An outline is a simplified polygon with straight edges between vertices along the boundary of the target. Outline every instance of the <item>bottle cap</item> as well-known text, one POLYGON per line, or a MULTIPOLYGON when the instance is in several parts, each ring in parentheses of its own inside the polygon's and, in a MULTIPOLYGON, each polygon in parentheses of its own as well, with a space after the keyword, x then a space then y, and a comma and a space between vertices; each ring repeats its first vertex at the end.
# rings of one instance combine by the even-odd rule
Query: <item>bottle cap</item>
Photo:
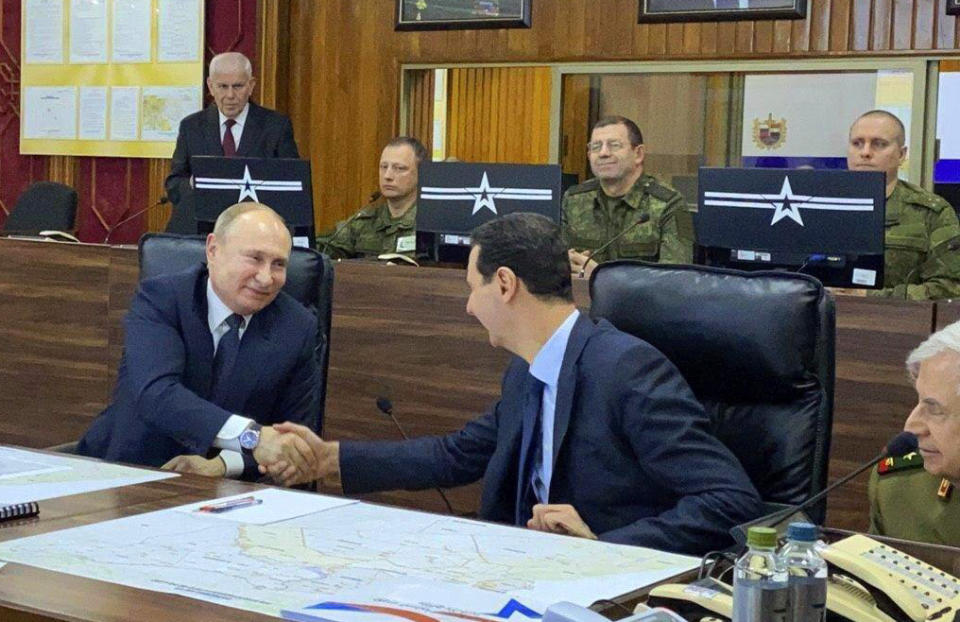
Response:
POLYGON ((791 540, 807 542, 813 542, 817 540, 818 536, 818 527, 814 524, 803 522, 794 522, 789 524, 787 534, 787 538, 791 540))
POLYGON ((776 548, 777 544, 777 532, 774 528, 755 526, 748 529, 747 545, 751 547, 776 548))

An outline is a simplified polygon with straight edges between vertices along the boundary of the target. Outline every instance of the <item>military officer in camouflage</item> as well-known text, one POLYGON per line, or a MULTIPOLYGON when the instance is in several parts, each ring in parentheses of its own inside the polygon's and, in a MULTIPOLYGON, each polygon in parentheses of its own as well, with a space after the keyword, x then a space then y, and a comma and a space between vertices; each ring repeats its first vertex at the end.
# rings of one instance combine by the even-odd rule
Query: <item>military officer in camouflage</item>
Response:
POLYGON ((904 126, 896 116, 886 111, 874 110, 861 115, 850 128, 847 159, 849 169, 881 171, 886 172, 887 186, 884 281, 882 289, 870 295, 921 300, 949 298, 960 295, 960 226, 955 211, 949 203, 940 197, 914 184, 898 179, 898 170, 907 153, 904 126))
POLYGON ((402 136, 392 139, 385 147, 381 156, 379 170, 379 197, 364 207, 339 227, 321 246, 322 250, 333 258, 376 257, 383 254, 400 254, 414 259, 416 252, 416 233, 415 229, 418 169, 427 156, 426 148, 415 138, 402 136))
POLYGON ((598 262, 620 258, 635 258, 664 263, 690 263, 692 259, 692 225, 681 194, 644 172, 644 148, 642 134, 634 122, 623 117, 614 116, 601 119, 593 127, 587 153, 594 178, 569 189, 563 197, 561 221, 563 233, 570 248, 569 255, 572 271, 587 277, 598 262), (588 254, 627 229, 626 233, 595 258, 588 254))
POLYGON ((872 474, 869 482, 870 516, 870 532, 898 538, 960 547, 960 494, 955 489, 960 480, 960 321, 933 334, 909 355, 906 363, 918 393, 918 403, 907 419, 904 428, 918 437, 918 452, 901 458, 889 458, 880 462, 872 474))

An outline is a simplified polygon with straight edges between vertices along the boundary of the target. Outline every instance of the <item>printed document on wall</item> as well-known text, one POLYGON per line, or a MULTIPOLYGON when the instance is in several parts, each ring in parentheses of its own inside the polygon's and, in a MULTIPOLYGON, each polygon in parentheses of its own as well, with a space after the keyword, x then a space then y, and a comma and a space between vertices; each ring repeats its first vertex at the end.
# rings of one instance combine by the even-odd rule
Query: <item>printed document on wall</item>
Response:
POLYGON ((200 22, 195 18, 200 10, 199 0, 158 0, 159 15, 158 24, 158 61, 163 62, 188 62, 201 60, 201 43, 200 22))
POLYGON ((146 63, 151 61, 151 0, 114 0, 113 7, 111 63, 146 63))
POLYGON ((63 22, 64 16, 62 0, 27 0, 24 18, 25 57, 24 62, 30 64, 50 63, 55 64, 63 63, 64 54, 63 43, 63 22))
POLYGON ((70 62, 74 64, 107 63, 107 4, 101 0, 71 0, 70 11, 70 62))
POLYGON ((25 105, 23 110, 24 118, 24 138, 53 139, 76 139, 76 88, 71 86, 58 86, 56 87, 27 87, 24 92, 25 105))

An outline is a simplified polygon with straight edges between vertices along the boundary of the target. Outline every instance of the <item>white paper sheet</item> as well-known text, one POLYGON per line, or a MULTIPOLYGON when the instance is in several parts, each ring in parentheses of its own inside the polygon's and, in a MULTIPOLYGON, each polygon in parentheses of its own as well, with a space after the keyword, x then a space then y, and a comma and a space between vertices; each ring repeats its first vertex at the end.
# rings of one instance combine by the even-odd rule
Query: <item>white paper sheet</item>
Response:
POLYGON ((116 63, 140 63, 151 62, 151 0, 114 0, 113 5, 111 62, 116 63))
POLYGON ((62 64, 64 59, 63 36, 63 0, 27 0, 26 5, 24 36, 25 40, 25 64, 42 63, 62 64))
POLYGON ((70 11, 70 63, 76 64, 107 63, 107 0, 71 0, 70 11))
POLYGON ((110 140, 125 141, 138 140, 139 110, 139 87, 111 87, 110 92, 110 140))
POLYGON ((71 86, 61 87, 26 87, 23 94, 24 138, 31 139, 75 139, 77 134, 76 127, 77 97, 76 88, 71 86))
POLYGON ((195 62, 201 60, 200 39, 200 0, 158 0, 158 62, 195 62))
POLYGON ((82 140, 106 140, 107 96, 107 87, 79 87, 79 122, 78 137, 82 140))
POLYGON ((353 503, 350 499, 272 488, 210 500, 174 508, 178 511, 200 516, 249 524, 262 525, 283 521, 353 503), (246 506, 237 507, 223 512, 206 512, 202 509, 245 498, 252 498, 256 503, 246 506))

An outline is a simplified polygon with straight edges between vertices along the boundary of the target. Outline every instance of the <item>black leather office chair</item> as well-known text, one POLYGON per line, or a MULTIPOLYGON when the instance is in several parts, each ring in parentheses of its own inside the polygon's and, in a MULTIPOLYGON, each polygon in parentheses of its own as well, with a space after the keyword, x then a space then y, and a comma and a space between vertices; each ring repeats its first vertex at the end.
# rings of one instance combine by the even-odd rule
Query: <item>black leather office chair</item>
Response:
MULTIPOLYGON (((316 356, 321 375, 320 380, 320 408, 317 433, 322 434, 329 356, 334 269, 329 258, 313 249, 293 247, 287 270, 287 278, 283 291, 303 304, 316 315, 318 322, 316 341, 316 356)), ((205 260, 205 240, 203 236, 188 236, 164 233, 148 233, 140 238, 139 247, 140 280, 156 276, 182 271, 205 260)))
POLYGON ((72 187, 56 182, 43 181, 32 184, 20 195, 4 224, 4 233, 35 235, 44 230, 53 230, 72 233, 74 229, 78 197, 77 193, 72 187))
MULTIPOLYGON (((831 433, 835 368, 835 312, 833 300, 817 279, 804 275, 775 272, 745 272, 708 267, 659 265, 627 260, 605 263, 595 269, 590 282, 592 318, 607 318, 615 326, 656 346, 679 368, 712 420, 715 434, 735 453, 767 504, 800 504, 826 485, 831 433)), ((822 523, 825 515, 825 501, 807 511, 811 518, 822 523)))

